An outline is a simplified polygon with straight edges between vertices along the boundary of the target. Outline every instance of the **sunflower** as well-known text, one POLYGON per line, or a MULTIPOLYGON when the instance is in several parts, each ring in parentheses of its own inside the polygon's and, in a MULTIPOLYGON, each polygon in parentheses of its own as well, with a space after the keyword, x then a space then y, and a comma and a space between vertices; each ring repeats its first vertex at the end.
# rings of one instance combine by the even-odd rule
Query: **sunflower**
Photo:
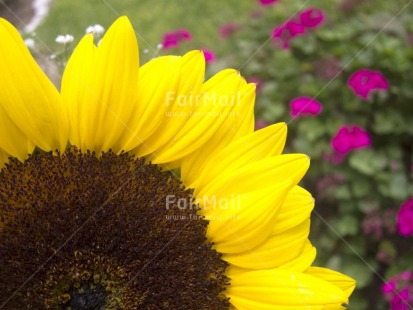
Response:
POLYGON ((192 51, 181 57, 171 56, 158 57, 139 67, 139 52, 135 34, 127 17, 120 17, 108 30, 98 47, 94 45, 92 34, 87 34, 76 47, 65 68, 59 93, 33 60, 16 29, 5 20, 0 20, 0 121, 0 156, 2 169, 0 173, 0 308, 15 309, 342 309, 356 284, 351 278, 331 270, 312 266, 316 253, 308 238, 313 200, 310 193, 297 185, 309 166, 309 157, 299 154, 282 155, 287 129, 282 122, 254 132, 255 85, 246 83, 236 70, 223 70, 204 82, 205 61, 201 51, 192 51))

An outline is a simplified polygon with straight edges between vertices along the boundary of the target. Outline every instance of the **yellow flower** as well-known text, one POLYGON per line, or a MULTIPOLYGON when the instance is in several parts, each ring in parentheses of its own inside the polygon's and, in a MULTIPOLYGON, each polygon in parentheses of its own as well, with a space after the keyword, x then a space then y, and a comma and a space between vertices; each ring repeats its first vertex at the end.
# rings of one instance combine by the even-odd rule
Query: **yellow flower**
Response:
POLYGON ((128 19, 122 16, 111 26, 98 47, 94 46, 92 34, 87 34, 79 43, 65 68, 60 94, 33 60, 18 33, 6 20, 0 20, 0 157, 2 168, 0 175, 0 262, 0 306, 9 309, 77 308, 110 309, 342 309, 356 284, 351 278, 331 270, 311 266, 317 252, 308 239, 313 198, 307 191, 297 185, 309 167, 309 157, 299 154, 282 155, 287 132, 285 123, 276 124, 254 132, 254 113, 255 86, 247 83, 236 70, 223 70, 204 83, 204 59, 201 51, 192 51, 181 57, 173 56, 158 57, 140 67, 136 37, 128 19), (170 172, 179 168, 179 179, 170 172))

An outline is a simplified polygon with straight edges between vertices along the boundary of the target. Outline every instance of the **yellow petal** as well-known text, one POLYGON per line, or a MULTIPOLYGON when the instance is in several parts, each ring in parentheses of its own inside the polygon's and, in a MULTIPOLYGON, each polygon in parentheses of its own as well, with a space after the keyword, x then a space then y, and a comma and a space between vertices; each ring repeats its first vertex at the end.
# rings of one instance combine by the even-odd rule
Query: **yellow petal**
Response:
POLYGON ((89 130, 86 117, 89 110, 89 105, 83 101, 84 92, 91 91, 89 84, 94 77, 94 62, 97 49, 93 42, 93 34, 86 34, 81 40, 75 49, 67 64, 62 77, 61 89, 61 93, 63 100, 67 107, 70 124, 69 140, 74 145, 86 147, 85 140, 85 133, 89 130))
POLYGON ((287 194, 286 198, 279 211, 276 222, 273 229, 273 234, 277 234, 289 229, 310 218, 310 214, 314 207, 314 199, 310 193, 304 189, 298 186, 294 186, 291 191, 287 194))
POLYGON ((72 57, 76 58, 65 72, 67 76, 63 82, 62 88, 64 92, 74 85, 75 92, 69 99, 79 102, 65 104, 77 106, 76 111, 81 110, 78 116, 70 116, 79 118, 77 122, 80 141, 71 141, 82 149, 88 149, 98 152, 112 148, 116 152, 120 151, 115 144, 123 134, 124 130, 128 133, 131 129, 127 125, 135 105, 137 95, 136 91, 138 76, 139 61, 138 48, 135 34, 129 20, 125 17, 119 17, 108 30, 96 51, 91 47, 90 39, 86 38, 83 46, 72 57), (87 60, 92 62, 81 69, 80 67, 87 60), (84 60, 78 59, 85 56, 84 60), (83 73, 80 71, 88 71, 83 73))
POLYGON ((265 304, 261 302, 257 302, 253 300, 232 296, 230 301, 232 305, 240 305, 240 307, 229 308, 231 309, 248 310, 345 310, 346 308, 337 304, 335 305, 291 305, 293 306, 279 305, 265 304))
POLYGON ((186 123, 176 135, 173 140, 169 142, 156 152, 156 156, 151 160, 156 164, 174 161, 182 158, 195 151, 207 142, 220 128, 227 119, 232 108, 231 104, 222 104, 222 98, 227 98, 233 96, 237 92, 239 87, 244 83, 238 72, 229 69, 222 71, 203 84, 200 97, 195 100, 195 109, 186 123))
POLYGON ((62 103, 59 93, 35 62, 16 29, 4 19, 0 19, 0 112, 3 116, 0 120, 0 130, 2 134, 0 147, 13 156, 23 159, 27 156, 27 151, 32 150, 32 143, 45 150, 62 150, 67 146, 68 132, 68 125, 67 114, 62 103), (22 143, 22 147, 14 147, 13 144, 22 143), (27 148, 30 143, 31 147, 27 148))
POLYGON ((348 299, 341 289, 336 286, 316 277, 306 274, 277 269, 251 271, 242 273, 232 273, 230 268, 227 273, 231 280, 231 284, 228 288, 226 294, 230 298, 230 302, 238 309, 252 309, 256 310, 265 309, 327 309, 339 309, 343 303, 347 303, 348 299))
POLYGON ((3 134, 0 140, 0 146, 4 151, 4 152, 9 154, 10 156, 15 157, 22 161, 23 161, 27 158, 28 154, 32 153, 35 147, 28 138, 16 125, 9 117, 4 110, 0 107, 0 130, 3 134))
POLYGON ((233 100, 228 100, 227 104, 233 105, 226 120, 212 138, 208 141, 199 149, 182 160, 181 174, 185 177, 184 182, 188 184, 192 183, 199 176, 207 161, 215 154, 232 142, 254 131, 254 119, 253 115, 254 111, 255 93, 255 85, 251 84, 247 84, 236 93, 233 100))
POLYGON ((305 274, 311 275, 324 280, 336 286, 341 289, 348 298, 351 294, 355 288, 356 284, 355 280, 345 275, 335 271, 326 268, 316 267, 309 267, 305 272, 305 274))
MULTIPOLYGON (((176 134, 184 125, 190 116, 193 109, 191 100, 200 94, 205 72, 205 60, 202 51, 197 50, 185 54, 180 60, 180 68, 171 74, 180 73, 179 77, 176 78, 178 83, 176 93, 169 89, 174 82, 170 80, 175 77, 165 77, 165 71, 168 69, 158 69, 163 72, 158 76, 164 76, 165 85, 164 87, 160 87, 156 84, 152 86, 158 86, 158 89, 154 89, 154 92, 159 92, 161 89, 168 90, 168 92, 164 92, 158 104, 166 107, 164 113, 160 113, 161 106, 152 113, 159 113, 162 118, 158 127, 134 152, 140 157, 145 156, 150 153, 156 152, 160 147, 173 140, 176 134)), ((153 123, 154 114, 148 122, 153 123)), ((164 65, 172 69, 169 63, 164 65)), ((142 91, 149 91, 143 88, 142 91)))
POLYGON ((214 196, 225 197, 235 193, 247 192, 262 187, 263 184, 281 182, 287 179, 291 179, 294 185, 298 183, 304 175, 309 166, 309 160, 308 156, 300 154, 289 154, 270 157, 244 165, 242 168, 236 169, 229 168, 222 171, 220 174, 206 177, 212 181, 204 187, 197 186, 194 192, 197 197, 209 197, 214 196))
POLYGON ((280 155, 285 144, 287 131, 287 127, 285 123, 279 123, 251 133, 231 143, 219 152, 214 153, 204 167, 202 171, 193 171, 185 168, 190 165, 184 162, 182 166, 181 174, 181 178, 188 187, 195 188, 204 186, 223 171, 229 169, 236 170, 244 166, 249 163, 271 156, 280 155))
POLYGON ((8 161, 9 154, 8 154, 4 151, 1 149, 0 150, 0 169, 4 167, 5 163, 9 162, 8 161))
MULTIPOLYGON (((313 262, 316 256, 316 249, 312 246, 311 242, 307 240, 302 252, 297 258, 292 260, 287 263, 277 267, 277 269, 286 270, 296 272, 303 272, 309 268, 313 262)), ((250 271, 255 270, 253 269, 240 267, 232 264, 231 263, 227 270, 231 270, 231 274, 241 274, 250 271)))
MULTIPOLYGON (((123 150, 128 151, 145 144, 145 142, 159 127, 163 125, 169 103, 169 96, 176 93, 179 86, 181 65, 181 58, 176 56, 163 56, 155 59, 147 63, 141 67, 138 85, 136 92, 138 98, 131 119, 128 124, 130 131, 125 133, 121 138, 119 142, 123 150)), ((142 149, 147 153, 148 148, 147 146, 142 149)), ((168 131, 168 127, 163 129, 168 131)))
POLYGON ((302 272, 309 268, 314 261, 316 257, 316 248, 312 246, 311 242, 307 240, 307 241, 302 251, 297 258, 294 259, 278 267, 280 269, 293 271, 298 272, 302 272))
POLYGON ((256 269, 269 269, 278 267, 291 261, 299 257, 307 243, 310 226, 310 219, 278 235, 272 235, 256 247, 240 253, 227 254, 222 255, 224 260, 234 265, 245 268, 256 269))
POLYGON ((273 224, 277 211, 284 199, 286 194, 293 184, 288 179, 280 183, 272 183, 250 192, 224 197, 220 197, 214 196, 212 201, 199 201, 201 210, 200 213, 204 215, 209 222, 207 230, 207 236, 211 242, 213 242, 217 251, 221 253, 235 253, 249 251, 263 242, 271 233, 273 224))

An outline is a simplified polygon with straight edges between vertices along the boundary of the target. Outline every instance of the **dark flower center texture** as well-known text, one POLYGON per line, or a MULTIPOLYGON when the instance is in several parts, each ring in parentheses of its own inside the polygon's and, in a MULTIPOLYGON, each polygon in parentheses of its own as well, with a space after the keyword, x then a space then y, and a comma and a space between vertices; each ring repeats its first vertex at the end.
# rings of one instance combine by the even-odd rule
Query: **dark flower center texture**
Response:
POLYGON ((13 159, 0 171, 0 308, 9 309, 226 309, 230 306, 224 292, 229 280, 225 275, 227 265, 206 238, 207 221, 197 215, 197 207, 193 202, 191 194, 172 173, 127 154, 117 155, 109 151, 98 157, 91 152, 82 153, 74 147, 62 154, 40 153, 33 154, 23 163, 13 159))

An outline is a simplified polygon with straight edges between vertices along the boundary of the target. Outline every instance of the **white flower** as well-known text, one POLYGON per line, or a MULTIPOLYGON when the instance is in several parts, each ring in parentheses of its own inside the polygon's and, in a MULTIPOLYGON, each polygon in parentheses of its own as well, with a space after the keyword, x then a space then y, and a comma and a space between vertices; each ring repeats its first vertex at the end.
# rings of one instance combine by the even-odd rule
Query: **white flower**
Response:
POLYGON ((58 35, 55 40, 57 43, 62 44, 67 44, 73 42, 74 38, 72 35, 68 34, 64 35, 58 35))
POLYGON ((30 38, 26 38, 24 41, 25 45, 30 49, 33 49, 35 47, 35 43, 34 39, 30 38))
POLYGON ((88 26, 86 29, 86 33, 91 33, 91 32, 96 36, 101 36, 104 32, 105 31, 104 27, 99 24, 95 24, 95 25, 88 26))

